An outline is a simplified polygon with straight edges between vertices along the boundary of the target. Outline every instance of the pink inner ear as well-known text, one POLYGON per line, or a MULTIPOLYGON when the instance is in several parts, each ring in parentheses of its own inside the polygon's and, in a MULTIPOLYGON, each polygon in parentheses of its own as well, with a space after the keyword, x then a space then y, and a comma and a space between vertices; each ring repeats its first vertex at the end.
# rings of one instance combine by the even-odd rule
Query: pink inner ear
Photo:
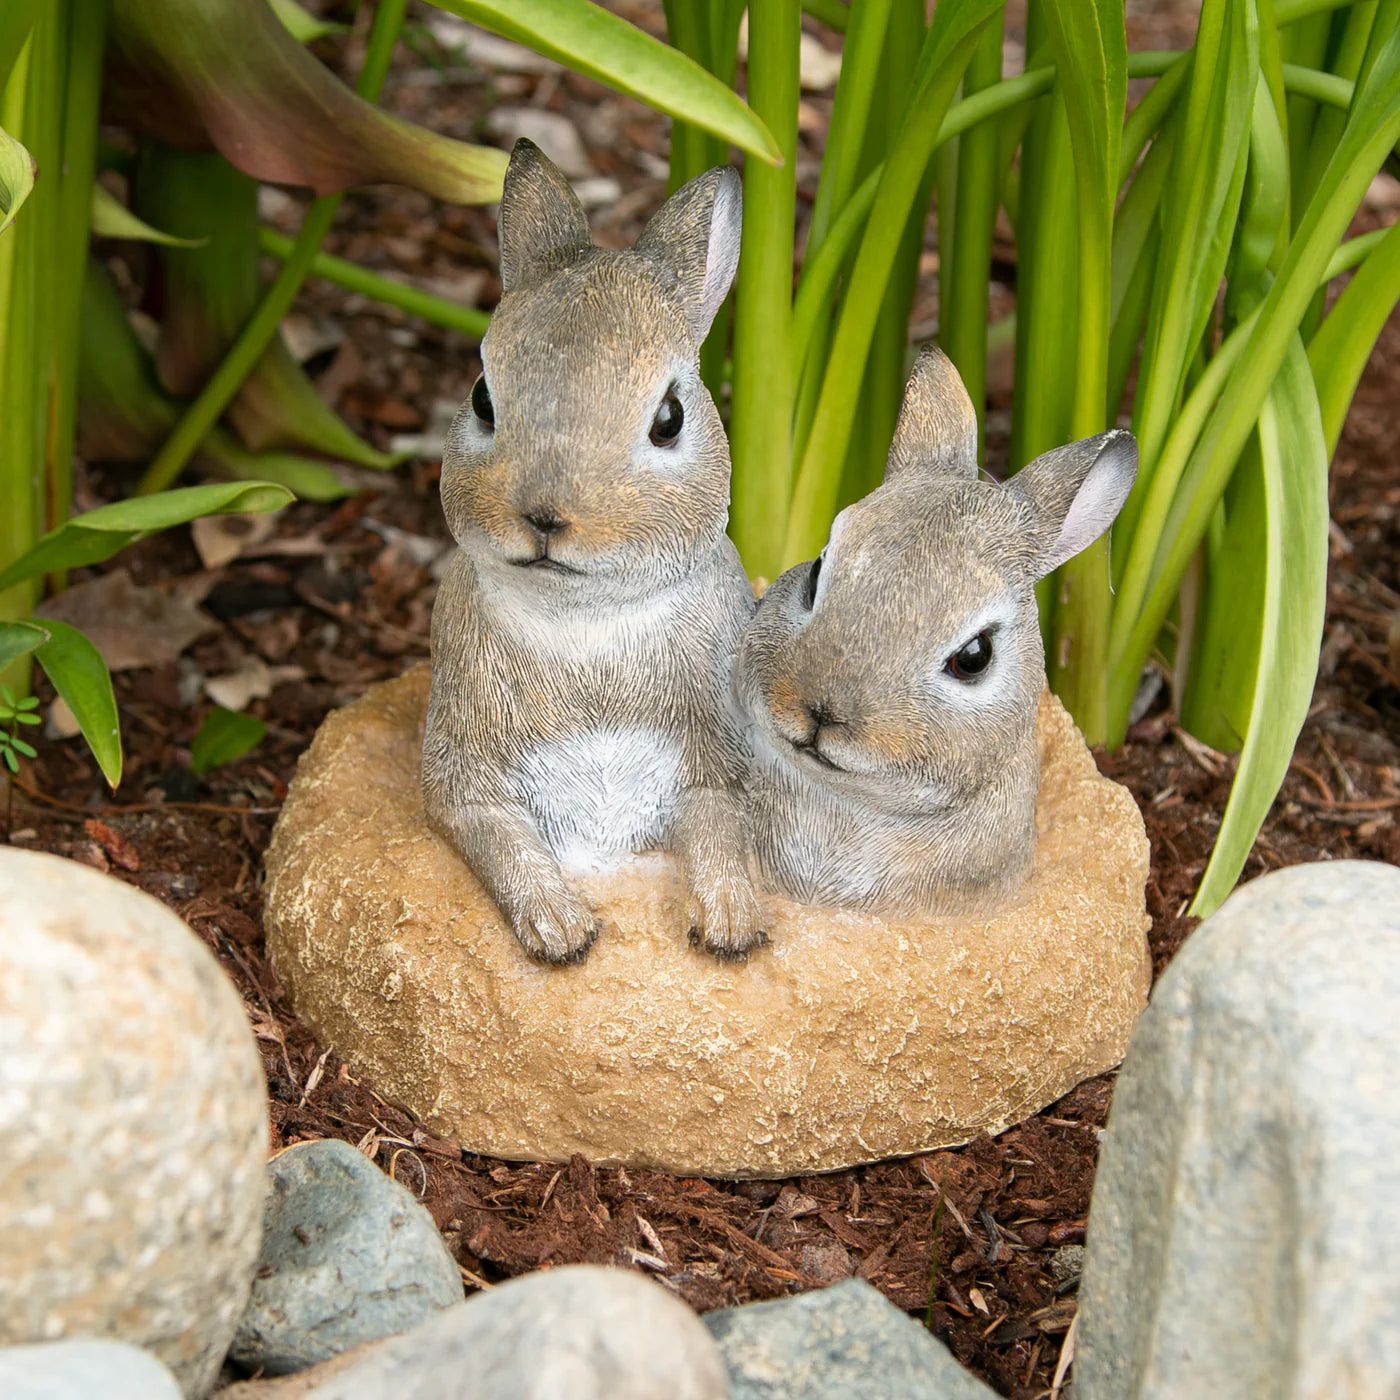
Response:
POLYGON ((736 179, 722 179, 718 184, 711 214, 704 279, 701 292, 701 311, 706 327, 712 322, 732 284, 737 270, 740 248, 741 220, 741 187, 736 179))
POLYGON ((1135 453, 1125 454, 1117 442, 1109 442, 1101 451, 1072 501, 1055 541, 1042 564, 1042 572, 1047 573, 1076 555, 1106 532, 1126 501, 1135 477, 1135 453))

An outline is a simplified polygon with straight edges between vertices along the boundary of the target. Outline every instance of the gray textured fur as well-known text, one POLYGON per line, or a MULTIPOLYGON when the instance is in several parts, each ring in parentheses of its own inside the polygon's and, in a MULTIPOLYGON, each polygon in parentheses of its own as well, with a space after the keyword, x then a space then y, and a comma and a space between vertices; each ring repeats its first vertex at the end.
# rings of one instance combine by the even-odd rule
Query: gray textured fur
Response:
POLYGON ((952 364, 932 345, 924 350, 909 381, 883 485, 839 515, 823 557, 813 609, 802 598, 812 564, 789 569, 770 588, 743 638, 735 668, 735 694, 753 724, 755 753, 749 786, 749 821, 756 854, 767 883, 805 903, 861 907, 895 916, 972 912, 994 905, 1025 876, 1033 857, 1039 771, 1035 719, 1045 671, 1034 588, 1036 580, 1103 533, 1126 498, 1137 468, 1132 435, 1116 430, 1046 453, 1005 485, 976 478, 976 415, 952 364), (989 623, 994 626, 992 663, 978 682, 962 683, 944 672, 946 660, 989 623))
POLYGON ((739 181, 732 169, 710 170, 673 195, 629 252, 593 246, 582 211, 562 175, 530 142, 520 141, 512 155, 499 215, 504 294, 481 349, 496 425, 488 432, 468 404, 458 413, 444 455, 441 499, 458 551, 443 581, 432 619, 433 679, 424 743, 423 790, 429 820, 475 870, 529 954, 554 963, 578 960, 596 937, 595 917, 560 865, 565 852, 587 861, 655 847, 675 849, 686 881, 693 937, 716 955, 740 957, 763 940, 745 849, 742 790, 748 743, 730 695, 731 656, 754 601, 736 550, 726 537, 730 465, 723 425, 698 373, 698 347, 734 275, 739 233, 739 181), (647 433, 672 382, 685 409, 681 436, 671 448, 652 445, 647 433), (524 518, 544 511, 568 525, 547 535, 524 518), (577 572, 537 564, 541 551, 577 572))

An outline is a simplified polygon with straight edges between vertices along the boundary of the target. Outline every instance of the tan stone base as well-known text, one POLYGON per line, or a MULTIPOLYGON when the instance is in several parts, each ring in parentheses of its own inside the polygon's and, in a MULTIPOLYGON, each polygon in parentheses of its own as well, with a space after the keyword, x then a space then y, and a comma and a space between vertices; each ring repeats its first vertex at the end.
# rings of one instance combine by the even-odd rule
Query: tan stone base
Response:
POLYGON ((302 762, 268 852, 268 944, 300 1016, 384 1096, 470 1150, 513 1159, 561 1161, 578 1152, 596 1162, 715 1176, 788 1176, 953 1145, 1009 1126, 1120 1060, 1149 985, 1144 894, 1149 852, 1141 817, 1128 791, 1100 775, 1064 709, 1047 695, 1039 719, 1043 771, 1035 871, 1019 896, 995 917, 908 925, 766 899, 771 946, 741 965, 727 965, 689 947, 678 882, 668 857, 645 857, 630 871, 583 881, 603 932, 582 966, 552 969, 528 961, 469 869, 426 825, 418 790, 419 748, 430 675, 422 666, 329 716, 302 762))

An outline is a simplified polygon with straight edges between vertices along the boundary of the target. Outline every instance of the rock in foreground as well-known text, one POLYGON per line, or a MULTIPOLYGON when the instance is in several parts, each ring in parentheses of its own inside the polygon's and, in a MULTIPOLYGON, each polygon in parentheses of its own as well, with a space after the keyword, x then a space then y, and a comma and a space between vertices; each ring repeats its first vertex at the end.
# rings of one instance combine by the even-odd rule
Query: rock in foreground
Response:
POLYGON ((573 1265, 530 1274, 447 1310, 408 1333, 369 1346, 283 1380, 244 1382, 219 1393, 218 1400, 429 1400, 701 1400, 728 1400, 724 1361, 700 1318, 660 1286, 625 1270, 573 1265))
POLYGON ((1288 868, 1245 885, 1191 936, 1153 992, 1118 1079, 1091 1205, 1074 1390, 1077 1400, 1176 1400, 1180 1397, 1289 1397, 1293 1400, 1365 1400, 1400 1392, 1400 1175, 1400 869, 1351 861, 1288 868))
POLYGON ((337 1139, 295 1144, 270 1162, 262 1250, 248 1306, 233 1341, 231 1358, 246 1369, 279 1376, 311 1366, 364 1342, 405 1332, 463 1298, 460 1274, 429 1214, 402 1185, 390 1178, 352 1146, 337 1139))
POLYGON ((147 1352, 124 1343, 98 1340, 76 1340, 0 1348, 0 1395, 6 1400, 181 1400, 181 1390, 168 1369, 147 1352))
POLYGON ((793 1298, 724 1309, 706 1315, 705 1321, 717 1339, 728 1369, 732 1400, 941 1400, 994 1400, 994 1392, 960 1365, 943 1345, 866 1282, 853 1279, 793 1298))
POLYGON ((0 849, 0 1343, 27 1343, 79 1336, 116 1338, 147 1348, 171 1369, 187 1396, 204 1396, 213 1383, 248 1295, 259 1240, 268 1131, 262 1065, 239 998, 204 944, 162 904, 116 880, 57 856, 0 849))
POLYGON ((724 964, 689 947, 681 890, 669 858, 648 857, 632 870, 584 881, 603 931, 583 965, 557 969, 530 962, 469 869, 426 824, 419 789, 421 731, 429 678, 426 666, 373 689, 327 719, 300 767, 268 852, 267 942, 301 1016, 381 1093, 472 1150, 513 1159, 589 1160, 702 1175, 785 1176, 930 1149, 1003 1129, 1118 1061, 1147 994, 1144 892, 1148 853, 1141 816, 1127 790, 1101 777, 1065 711, 1047 695, 1040 711, 1042 777, 1036 866, 1028 884, 994 917, 896 925, 862 913, 816 910, 771 897, 764 904, 771 945, 742 965, 724 964))

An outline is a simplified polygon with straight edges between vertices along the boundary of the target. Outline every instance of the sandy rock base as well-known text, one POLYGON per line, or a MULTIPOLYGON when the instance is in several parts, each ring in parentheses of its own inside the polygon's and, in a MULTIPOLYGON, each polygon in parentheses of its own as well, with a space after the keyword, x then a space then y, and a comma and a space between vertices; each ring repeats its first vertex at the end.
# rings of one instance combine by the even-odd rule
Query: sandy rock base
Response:
POLYGON ((1015 1123, 1120 1060, 1149 986, 1144 893, 1149 851, 1140 814, 1127 790, 1100 776, 1065 710, 1047 695, 1039 719, 1043 770, 1036 869, 1019 896, 995 917, 908 924, 766 899, 771 945, 743 965, 726 965, 688 947, 681 889, 669 857, 647 856, 625 871, 581 881, 599 915, 603 933, 582 966, 552 969, 528 960, 469 869, 426 825, 419 793, 419 751, 430 673, 422 666, 329 716, 302 762, 268 852, 267 942, 301 1016, 383 1094, 468 1149, 506 1158, 563 1160, 578 1152, 597 1162, 716 1176, 789 1176, 957 1144, 1015 1123))

